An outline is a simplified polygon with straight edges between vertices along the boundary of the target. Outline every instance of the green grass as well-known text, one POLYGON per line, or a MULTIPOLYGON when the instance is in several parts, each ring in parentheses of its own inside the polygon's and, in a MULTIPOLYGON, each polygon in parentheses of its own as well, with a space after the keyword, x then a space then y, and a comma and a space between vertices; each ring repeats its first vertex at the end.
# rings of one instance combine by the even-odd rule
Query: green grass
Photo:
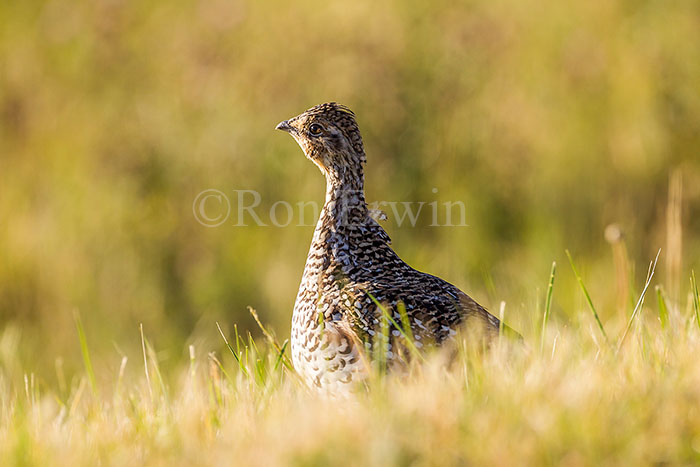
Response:
POLYGON ((669 320, 668 311, 668 307, 666 303, 666 299, 664 295, 663 287, 659 286, 656 286, 657 298, 657 305, 660 325, 664 330, 668 325, 669 320))
POLYGON ((695 314, 695 321, 700 329, 700 291, 699 293, 694 269, 691 273, 691 291, 693 305, 693 309, 695 314))
POLYGON ((93 393, 97 394, 97 390, 94 373, 91 360, 84 329, 79 312, 75 311, 74 316, 82 356, 85 368, 85 371, 93 393))
POLYGON ((592 313, 599 328, 606 342, 606 343, 610 343, 608 337, 604 327, 597 312, 590 295, 585 285, 583 280, 577 270, 574 264, 573 259, 568 249, 567 248, 566 253, 572 269, 579 285, 586 299, 589 308, 592 313))
MULTIPOLYGON (((544 338, 545 338, 547 322, 548 322, 551 311, 551 307, 553 291, 556 269, 556 262, 553 262, 551 267, 550 278, 548 286, 542 322, 541 336, 540 351, 541 351, 544 345, 544 338)), ((503 320, 502 316, 500 320, 503 320)), ((501 328, 504 326, 501 324, 501 328)))

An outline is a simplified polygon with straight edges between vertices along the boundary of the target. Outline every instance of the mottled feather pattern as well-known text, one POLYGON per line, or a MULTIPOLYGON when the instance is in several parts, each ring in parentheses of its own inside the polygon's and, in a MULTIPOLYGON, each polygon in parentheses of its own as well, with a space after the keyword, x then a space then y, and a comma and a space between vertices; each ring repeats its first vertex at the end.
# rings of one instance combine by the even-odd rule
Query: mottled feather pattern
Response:
MULTIPOLYGON (((453 337, 460 326, 474 327, 478 324, 482 333, 495 336, 499 328, 499 321, 457 287, 437 277, 415 270, 400 259, 390 246, 390 238, 381 226, 374 220, 365 200, 363 167, 366 159, 360 132, 353 112, 337 103, 326 103, 312 108, 296 117, 280 123, 277 128, 287 131, 295 138, 308 158, 318 166, 326 177, 326 199, 314 233, 293 313, 291 346, 294 366, 309 385, 333 391, 346 390, 349 383, 363 379, 368 373, 368 359, 375 353, 372 348, 383 318, 373 298, 400 324, 399 302, 403 304, 417 348, 439 345, 453 337)), ((391 326, 385 356, 390 365, 396 356, 395 347, 401 332, 391 326)))

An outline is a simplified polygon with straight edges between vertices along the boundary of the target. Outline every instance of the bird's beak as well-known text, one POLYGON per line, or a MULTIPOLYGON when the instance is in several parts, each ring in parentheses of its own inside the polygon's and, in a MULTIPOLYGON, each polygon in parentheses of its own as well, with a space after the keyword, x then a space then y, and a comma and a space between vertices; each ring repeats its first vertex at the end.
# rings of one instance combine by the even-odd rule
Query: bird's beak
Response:
POLYGON ((293 127, 291 126, 287 120, 285 120, 281 122, 274 128, 290 133, 293 131, 293 127))

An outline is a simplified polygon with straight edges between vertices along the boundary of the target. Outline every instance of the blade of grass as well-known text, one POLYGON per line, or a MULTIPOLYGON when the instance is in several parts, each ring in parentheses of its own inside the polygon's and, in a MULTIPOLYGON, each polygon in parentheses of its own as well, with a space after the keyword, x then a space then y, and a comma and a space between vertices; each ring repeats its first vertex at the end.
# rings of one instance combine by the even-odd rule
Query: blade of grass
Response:
POLYGON ((556 350, 558 339, 560 335, 561 334, 557 333, 554 338, 550 359, 551 361, 552 359, 553 361, 556 350))
POLYGON ((277 357, 274 367, 274 371, 278 369, 280 364, 281 363, 287 347, 289 343, 289 340, 285 340, 283 344, 280 352, 277 357))
POLYGON ((232 385, 234 384, 233 380, 225 369, 223 365, 214 352, 210 352, 208 356, 217 366, 228 382, 232 385))
POLYGON ((234 330, 235 338, 237 353, 239 356, 243 354, 241 354, 240 345, 240 339, 237 327, 237 324, 234 324, 234 330))
POLYGON ((374 360, 377 370, 377 375, 380 376, 386 374, 387 368, 386 366, 387 362, 387 353, 389 342, 389 326, 386 314, 382 313, 379 322, 379 332, 375 333, 373 346, 374 360))
POLYGON ((217 407, 221 407, 223 403, 221 387, 221 379, 219 375, 219 372, 222 367, 216 358, 213 352, 210 352, 208 356, 209 358, 209 366, 210 386, 212 393, 213 399, 217 407))
POLYGON ((58 384, 59 394, 64 395, 66 394, 67 388, 66 379, 64 370, 63 365, 63 359, 59 356, 55 361, 56 372, 57 380, 58 384))
POLYGON ((668 310, 665 299, 663 291, 663 287, 657 284, 656 288, 657 295, 658 309, 659 319, 662 329, 666 329, 668 322, 668 310))
POLYGON ((194 345, 189 345, 189 349, 190 369, 190 381, 193 382, 195 378, 196 369, 195 368, 196 361, 195 354, 195 349, 194 345))
POLYGON ((600 352, 601 350, 601 347, 595 334, 592 325, 589 325, 589 331, 593 341, 597 349, 596 357, 600 352))
POLYGON ((412 342, 414 342, 414 338, 410 324, 410 320, 409 320, 405 305, 402 301, 399 301, 397 305, 397 309, 400 316, 403 328, 401 331, 406 335, 406 338, 412 342))
POLYGON ((121 389, 124 375, 125 369, 128 359, 126 356, 123 356, 121 362, 118 375, 117 383, 115 388, 114 399, 116 401, 121 393, 121 389))
POLYGON ((505 314, 506 302, 501 300, 499 308, 499 338, 503 335, 504 327, 504 318, 505 314))
POLYGON ((693 306, 697 324, 700 329, 700 295, 698 289, 696 278, 694 270, 691 270, 691 291, 693 298, 693 306))
POLYGON ((150 344, 146 338, 145 343, 151 363, 157 379, 158 385, 160 392, 160 396, 164 399, 166 403, 166 407, 169 407, 169 402, 168 389, 163 378, 158 361, 156 352, 150 344))
POLYGON ((509 326, 505 324, 505 316, 506 302, 501 300, 499 308, 499 333, 498 337, 499 343, 502 342, 503 338, 507 338, 511 340, 522 342, 523 340, 522 336, 519 333, 509 326))
POLYGON ((249 357, 248 359, 249 350, 243 338, 238 331, 237 324, 234 324, 234 332, 236 344, 237 354, 241 360, 240 365, 245 368, 245 375, 249 375, 248 368, 249 357), (241 343, 243 346, 243 350, 241 350, 241 343))
POLYGON ((96 381, 91 361, 85 333, 79 312, 75 309, 74 314, 74 318, 77 330, 83 359, 90 387, 93 395, 97 395, 96 381))
POLYGON ((546 327, 549 317, 551 309, 551 303, 553 292, 553 287, 555 278, 556 270, 556 261, 553 261, 552 263, 549 282, 547 292, 544 311, 543 315, 541 335, 541 352, 544 346, 544 342, 546 331, 546 327))
POLYGON ((645 295, 652 280, 661 250, 659 249, 655 258, 653 262, 650 262, 650 264, 645 284, 635 307, 631 315, 626 328, 621 338, 617 348, 617 352, 619 352, 632 325, 635 318, 643 303, 645 295))
MULTIPOLYGON (((414 356, 423 362, 425 360, 416 346, 412 338, 413 336, 410 330, 410 324, 408 327, 411 338, 408 333, 393 319, 384 306, 380 304, 376 298, 369 292, 367 294, 380 310, 387 321, 389 322, 397 329, 404 339, 413 356, 414 356)), ((405 321, 408 323, 408 318, 406 315, 405 321)), ((388 341, 388 333, 387 335, 387 343, 388 341)), ((404 313, 405 315, 405 308, 404 313)))
POLYGON ((260 355, 260 351, 258 349, 254 339, 253 339, 252 335, 249 331, 247 334, 248 340, 248 346, 252 349, 253 353, 256 358, 260 355))
POLYGON ((148 363, 146 351, 146 346, 143 328, 143 324, 140 322, 140 332, 141 338, 143 359, 144 363, 145 375, 150 398, 152 404, 154 400, 153 394, 153 390, 151 384, 148 366, 148 363))
POLYGON ((73 397, 70 408, 68 413, 68 417, 71 418, 73 417, 75 413, 82 398, 86 385, 85 378, 81 378, 78 388, 73 397))
POLYGON ((24 381, 25 397, 26 395, 27 403, 31 404, 32 402, 30 394, 29 385, 29 381, 27 373, 24 373, 23 377, 24 381))
POLYGON ((264 385, 267 379, 266 376, 266 367, 263 359, 257 359, 256 362, 256 372, 258 376, 260 384, 260 385, 264 385))
POLYGON ((585 296, 590 309, 592 312, 600 330, 607 344, 609 344, 609 340, 602 323, 600 319, 590 296, 584 284, 582 279, 577 270, 575 266, 571 255, 568 249, 565 251, 568 258, 573 271, 578 282, 585 296))
POLYGON ((270 343, 276 350, 279 355, 282 355, 282 359, 283 363, 288 370, 293 370, 293 366, 286 356, 282 351, 281 347, 274 337, 272 335, 263 325, 260 320, 257 314, 256 310, 249 306, 248 309, 251 314, 265 336, 270 343))
MULTIPOLYGON (((231 345, 223 332, 218 322, 215 323, 227 347, 237 362, 241 371, 247 376, 249 376, 248 372, 240 357, 231 345)), ((236 333, 236 338, 238 338, 237 331, 236 333)), ((238 342, 236 346, 239 346, 238 342)))

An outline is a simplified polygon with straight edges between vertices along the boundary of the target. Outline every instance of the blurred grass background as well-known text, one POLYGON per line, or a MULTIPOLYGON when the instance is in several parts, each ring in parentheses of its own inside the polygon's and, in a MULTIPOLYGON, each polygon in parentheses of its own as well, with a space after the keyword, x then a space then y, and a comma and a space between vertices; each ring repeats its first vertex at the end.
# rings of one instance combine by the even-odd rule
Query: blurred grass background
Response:
MULTIPOLYGON (((276 123, 321 102, 335 99, 356 111, 368 154, 367 200, 465 202, 469 227, 386 226, 396 250, 410 265, 452 281, 494 311, 506 300, 506 320, 527 335, 540 310, 552 260, 565 266, 564 248, 570 249, 604 320, 622 323, 617 304, 635 290, 615 284, 615 250, 604 238, 605 227, 615 222, 625 235, 617 247, 638 268, 629 281, 640 290, 649 260, 664 247, 657 275, 667 286, 671 303, 686 303, 687 271, 700 266, 700 3, 692 0, 660 1, 519 2, 515 0, 346 2, 214 1, 133 2, 109 0, 75 2, 55 1, 0 2, 0 349, 21 349, 12 359, 28 371, 52 368, 57 357, 65 360, 68 371, 81 365, 72 313, 81 313, 92 353, 103 365, 118 366, 121 353, 139 355, 138 323, 142 322, 165 364, 183 358, 187 344, 205 339, 220 343, 214 321, 256 330, 245 307, 250 304, 281 336, 286 334, 313 227, 235 227, 233 219, 217 229, 202 227, 191 213, 196 194, 212 187, 234 196, 234 189, 256 190, 262 194, 261 214, 277 200, 323 202, 323 178, 290 138, 273 130, 276 123)), ((552 320, 578 320, 583 298, 570 271, 562 266, 554 299, 552 320)))

